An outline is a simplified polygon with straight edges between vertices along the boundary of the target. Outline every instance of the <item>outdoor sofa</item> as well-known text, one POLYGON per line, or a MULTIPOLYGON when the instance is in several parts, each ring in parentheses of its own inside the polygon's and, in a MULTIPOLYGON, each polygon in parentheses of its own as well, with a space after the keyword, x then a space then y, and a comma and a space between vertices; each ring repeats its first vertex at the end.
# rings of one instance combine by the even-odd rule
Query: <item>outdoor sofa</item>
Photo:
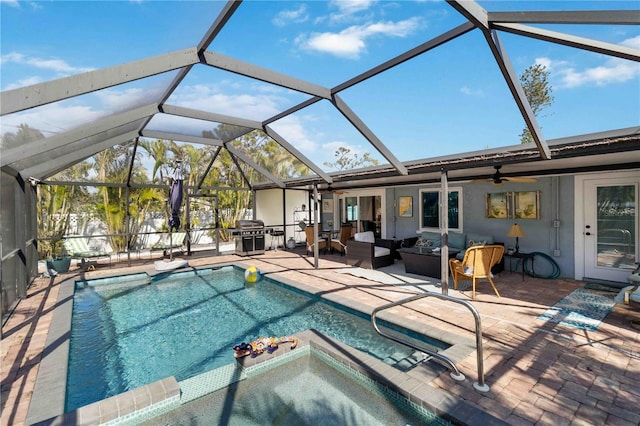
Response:
MULTIPOLYGON (((504 245, 504 243, 494 241, 493 235, 474 233, 466 233, 450 232, 448 235, 448 243, 447 245, 449 252, 457 252, 455 258, 461 261, 464 259, 466 250, 470 247, 480 245, 504 245)), ((408 238, 403 240, 402 247, 421 247, 433 250, 442 246, 441 235, 439 232, 434 232, 424 231, 417 237, 408 238)), ((492 268, 492 273, 496 274, 504 271, 504 259, 501 259, 499 263, 492 268)))

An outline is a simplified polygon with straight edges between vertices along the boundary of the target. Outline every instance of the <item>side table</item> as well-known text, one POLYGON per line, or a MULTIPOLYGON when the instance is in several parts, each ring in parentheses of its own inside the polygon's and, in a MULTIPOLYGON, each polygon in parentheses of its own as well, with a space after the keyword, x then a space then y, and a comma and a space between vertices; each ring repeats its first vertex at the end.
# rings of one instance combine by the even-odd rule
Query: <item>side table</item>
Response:
POLYGON ((534 277, 535 275, 534 266, 534 262, 535 254, 530 253, 516 252, 510 254, 505 252, 503 256, 509 258, 509 272, 511 273, 513 272, 512 265, 512 259, 518 259, 518 263, 522 259, 522 279, 524 282, 525 272, 525 263, 529 260, 531 264, 531 270, 534 277))

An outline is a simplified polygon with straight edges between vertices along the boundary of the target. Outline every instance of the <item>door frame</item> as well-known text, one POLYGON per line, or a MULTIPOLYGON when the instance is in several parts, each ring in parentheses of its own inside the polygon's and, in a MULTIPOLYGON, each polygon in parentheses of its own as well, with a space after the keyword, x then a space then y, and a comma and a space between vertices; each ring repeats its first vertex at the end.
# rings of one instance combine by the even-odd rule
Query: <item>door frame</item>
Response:
MULTIPOLYGON (((585 231, 586 221, 586 213, 585 208, 587 187, 593 183, 607 185, 636 183, 640 189, 640 169, 627 171, 621 171, 576 175, 574 178, 574 191, 575 196, 574 201, 574 275, 575 279, 583 280, 586 276, 587 256, 593 255, 593 253, 586 253, 587 248, 585 231)), ((636 247, 636 259, 638 259, 639 244, 640 240, 639 235, 638 222, 640 222, 638 205, 640 207, 639 189, 636 194, 636 233, 635 237, 636 247)), ((609 281, 614 281, 618 282, 621 280, 615 277, 609 281)), ((597 277, 590 277, 593 278, 602 279, 597 277)), ((630 270, 627 275, 631 273, 630 270)))
POLYGON ((373 189, 349 190, 348 191, 338 196, 338 205, 334 209, 334 218, 345 212, 339 212, 336 210, 340 208, 344 209, 345 202, 344 199, 350 197, 358 197, 358 207, 359 205, 358 214, 358 221, 360 221, 360 197, 372 197, 379 196, 381 200, 381 237, 386 239, 387 230, 386 205, 386 188, 377 188, 373 189))

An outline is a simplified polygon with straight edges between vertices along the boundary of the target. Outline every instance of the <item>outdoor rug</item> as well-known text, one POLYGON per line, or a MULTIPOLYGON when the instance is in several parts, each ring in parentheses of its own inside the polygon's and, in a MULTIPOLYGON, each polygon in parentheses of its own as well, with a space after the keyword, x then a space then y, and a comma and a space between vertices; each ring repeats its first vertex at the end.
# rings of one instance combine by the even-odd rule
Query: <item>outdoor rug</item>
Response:
POLYGON ((594 331, 598 328, 602 321, 612 309, 615 305, 615 295, 611 294, 603 294, 591 290, 578 288, 574 290, 538 317, 539 320, 549 321, 555 323, 583 330, 594 331))

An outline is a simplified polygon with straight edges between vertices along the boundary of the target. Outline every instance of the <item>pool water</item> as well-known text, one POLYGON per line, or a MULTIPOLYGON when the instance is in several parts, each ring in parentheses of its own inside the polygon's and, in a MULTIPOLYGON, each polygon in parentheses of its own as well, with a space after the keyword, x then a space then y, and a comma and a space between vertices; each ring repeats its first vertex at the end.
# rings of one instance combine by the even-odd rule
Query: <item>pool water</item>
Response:
POLYGON ((445 425, 449 423, 427 411, 385 391, 383 386, 367 386, 343 368, 337 370, 317 356, 310 355, 269 370, 253 378, 238 382, 188 403, 148 422, 142 426, 177 425, 188 424, 192 426, 217 425, 242 426, 275 425, 366 425, 370 426, 445 425))
MULTIPOLYGON (((351 314, 324 303, 319 298, 309 297, 266 278, 254 285, 245 284, 243 270, 231 267, 167 274, 148 280, 120 278, 77 282, 74 297, 65 412, 71 410, 173 375, 179 381, 212 369, 235 362, 232 347, 237 344, 250 341, 262 336, 279 336, 290 335, 309 329, 315 329, 390 364, 415 358, 415 351, 377 335, 368 319, 351 314)), ((448 347, 441 342, 434 342, 441 349, 448 347)))

